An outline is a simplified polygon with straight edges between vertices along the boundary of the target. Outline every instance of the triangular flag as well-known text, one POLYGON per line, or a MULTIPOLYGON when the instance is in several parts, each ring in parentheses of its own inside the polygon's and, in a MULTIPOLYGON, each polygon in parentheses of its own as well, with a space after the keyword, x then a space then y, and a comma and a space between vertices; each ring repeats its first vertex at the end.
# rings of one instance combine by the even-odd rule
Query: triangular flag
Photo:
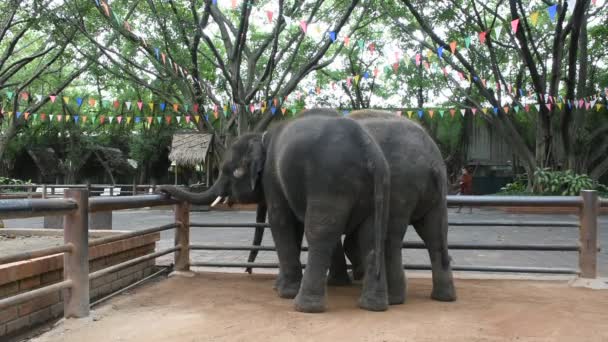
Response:
POLYGON ((195 118, 196 123, 199 123, 200 117, 200 115, 196 115, 194 116, 195 118))
POLYGON ((547 8, 551 21, 553 22, 555 21, 557 12, 557 4, 551 6, 547 8))
POLYGON ((70 98, 68 97, 63 97, 64 103, 67 104, 68 104, 70 98))
POLYGON ((123 117, 121 116, 119 116, 118 115, 117 120, 119 124, 123 122, 122 121, 123 117))
POLYGON ((273 15, 273 11, 267 10, 266 12, 269 24, 270 23, 272 22, 273 15))
MULTIPOLYGON (((12 98, 14 94, 13 92, 9 91, 6 92, 7 96, 7 97, 9 100, 12 99, 12 98)), ((51 96, 53 103, 54 101, 53 97, 55 96, 51 96)))
POLYGON ((300 22, 300 26, 302 30, 304 33, 305 35, 306 33, 308 24, 307 23, 305 20, 301 20, 300 22))
POLYGON ((536 104, 538 105, 535 105, 536 111, 539 112, 540 112, 540 105, 536 104))
POLYGON ((93 98, 89 98, 88 102, 90 107, 94 107, 96 103, 96 100, 93 98))
POLYGON ((468 37, 465 37, 465 45, 467 49, 469 49, 471 41, 471 37, 470 36, 466 36, 468 37))
POLYGON ((137 105, 140 111, 141 111, 143 107, 143 103, 140 99, 138 102, 137 100, 137 105))
POLYGON ((126 121, 128 126, 131 122, 132 118, 129 116, 127 116, 126 121))
POLYGON ((154 107, 154 102, 149 102, 148 104, 151 111, 153 111, 154 107))
POLYGON ((456 110, 454 109, 450 109, 450 114, 452 118, 455 116, 456 110))
POLYGON ((42 100, 43 96, 38 94, 37 93, 36 98, 37 102, 40 102, 42 100))
POLYGON ((336 33, 335 31, 331 31, 330 33, 329 31, 329 35, 332 42, 335 42, 336 40, 336 33))
POLYGON ((53 121, 53 119, 55 115, 51 114, 49 115, 50 121, 53 121))
POLYGON ((464 117, 466 113, 466 109, 461 109, 461 115, 464 117))
POLYGON ((433 110, 429 110, 428 112, 431 119, 432 119, 434 115, 434 111, 433 110))
POLYGON ((154 117, 146 117, 147 120, 149 125, 151 125, 153 118, 154 117))
POLYGON ((552 105, 551 103, 547 103, 546 106, 549 111, 551 111, 552 105))
POLYGON ((79 116, 77 115, 75 115, 74 118, 75 123, 78 123, 79 119, 79 116))
POLYGON ((445 117, 444 116, 444 110, 440 110, 439 113, 441 118, 445 117))
POLYGON ((344 45, 348 47, 349 46, 350 38, 351 37, 347 36, 344 38, 344 45))
POLYGON ((421 109, 419 110, 418 111, 418 117, 421 118, 422 118, 424 113, 422 109, 421 109))
POLYGON ((189 115, 185 117, 187 123, 190 123, 191 119, 191 115, 190 117, 189 115))
POLYGON ((456 50, 457 44, 457 42, 456 41, 452 41, 450 44, 450 48, 453 55, 454 54, 456 50))
POLYGON ((412 117, 413 111, 408 111, 407 113, 410 119, 412 117))
POLYGON ((179 104, 175 103, 174 102, 173 107, 174 112, 177 112, 179 107, 179 104))
POLYGON ((172 116, 168 115, 166 116, 165 117, 165 118, 167 125, 171 124, 172 118, 172 116))
POLYGON ((132 103, 130 102, 125 102, 125 104, 127 108, 127 110, 130 110, 131 106, 132 103))
POLYGON ((110 124, 113 123, 114 117, 115 116, 110 116, 108 117, 110 124))
POLYGON ((57 122, 61 122, 63 118, 63 115, 59 115, 55 116, 57 117, 57 122))
POLYGON ((166 103, 162 102, 160 105, 160 107, 161 111, 165 111, 166 105, 166 103))
POLYGON ((530 14, 530 19, 533 26, 536 26, 538 22, 539 16, 540 13, 537 11, 534 12, 530 14))
POLYGON ((114 100, 113 102, 113 106, 115 110, 119 110, 118 109, 120 106, 120 102, 118 100, 114 100))
POLYGON ((22 100, 27 101, 29 98, 29 94, 26 92, 22 92, 21 95, 22 100))
POLYGON ((514 19, 516 20, 512 20, 511 23, 512 32, 515 34, 517 33, 517 31, 520 19, 514 19))
POLYGON ((472 110, 473 115, 475 115, 477 110, 477 109, 478 108, 474 107, 470 110, 472 110))
POLYGON ((495 38, 498 39, 499 39, 502 29, 502 27, 503 26, 499 25, 495 28, 495 38))
POLYGON ((443 57, 443 47, 441 46, 439 46, 437 50, 438 55, 440 59, 443 57))
POLYGON ((158 124, 161 124, 162 122, 162 117, 160 116, 158 116, 156 117, 158 124))
POLYGON ((481 44, 484 44, 486 40, 486 36, 487 32, 480 32, 479 35, 479 40, 481 44))
POLYGON ((360 39, 357 42, 359 49, 362 50, 364 49, 364 44, 365 44, 364 40, 360 39))
POLYGON ((181 120, 182 116, 177 116, 176 118, 179 125, 181 122, 181 120))
POLYGON ((136 124, 141 122, 141 117, 137 116, 135 118, 135 122, 136 124))
POLYGON ((81 118, 83 118, 82 122, 84 123, 82 124, 85 124, 87 120, 88 116, 84 116, 81 118))
POLYGON ((25 112, 24 115, 25 120, 28 120, 30 113, 29 112, 25 112))

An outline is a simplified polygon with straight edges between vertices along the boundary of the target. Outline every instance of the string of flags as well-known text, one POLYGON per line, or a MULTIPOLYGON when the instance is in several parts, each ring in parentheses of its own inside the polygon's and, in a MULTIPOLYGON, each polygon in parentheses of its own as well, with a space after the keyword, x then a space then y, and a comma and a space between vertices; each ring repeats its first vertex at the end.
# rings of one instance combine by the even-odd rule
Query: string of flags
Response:
MULTIPOLYGON (((235 115, 239 110, 239 105, 235 104, 219 106, 214 104, 211 109, 200 108, 198 104, 189 105, 171 104, 151 101, 146 103, 142 100, 123 101, 80 97, 60 96, 52 94, 48 96, 50 100, 50 105, 46 105, 39 113, 5 111, 0 107, 0 117, 16 118, 26 121, 53 122, 72 122, 84 124, 133 124, 145 123, 149 125, 156 124, 198 124, 200 120, 213 121, 221 118, 220 112, 226 118, 231 115, 235 115), (61 110, 53 111, 57 106, 61 100, 66 105, 76 105, 76 113, 71 115, 61 110), (98 113, 91 113, 94 109, 98 113), (208 113, 213 113, 211 118, 208 113), (88 106, 88 110, 82 108, 88 106)), ((533 109, 539 113, 542 106, 546 106, 549 111, 561 110, 567 107, 599 112, 606 107, 606 98, 608 98, 608 87, 605 91, 605 98, 598 96, 583 98, 573 101, 565 100, 561 97, 557 97, 539 95, 539 100, 536 104, 516 105, 506 105, 502 107, 505 113, 530 113, 533 109)), ((287 97, 283 99, 276 98, 251 104, 246 108, 251 114, 269 111, 274 115, 297 115, 297 107, 293 104, 288 104, 287 97)), ((459 113, 464 117, 468 111, 473 115, 478 115, 479 109, 475 108, 423 108, 415 110, 403 110, 397 111, 397 115, 406 115, 411 118, 416 116, 421 119, 426 115, 432 119, 437 115, 441 118, 448 115, 453 118, 459 113)), ((4 97, 9 101, 13 100, 14 96, 19 96, 18 101, 41 100, 43 96, 39 94, 32 95, 25 91, 17 94, 13 91, 4 91, 4 97)), ((486 107, 479 110, 485 115, 498 115, 499 107, 486 107)), ((295 95, 299 101, 303 93, 299 93, 295 95)), ((343 114, 348 115, 349 111, 345 110, 343 114)))

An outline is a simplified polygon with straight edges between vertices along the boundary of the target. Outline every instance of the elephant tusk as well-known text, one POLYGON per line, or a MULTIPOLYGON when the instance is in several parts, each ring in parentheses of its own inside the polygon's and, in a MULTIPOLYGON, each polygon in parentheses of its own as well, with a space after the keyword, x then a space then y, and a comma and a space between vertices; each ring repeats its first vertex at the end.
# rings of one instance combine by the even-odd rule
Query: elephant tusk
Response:
POLYGON ((215 201, 211 204, 211 207, 213 207, 217 205, 222 199, 222 196, 218 196, 215 201))
POLYGON ((223 202, 223 204, 228 204, 229 202, 229 195, 228 198, 227 196, 223 202))

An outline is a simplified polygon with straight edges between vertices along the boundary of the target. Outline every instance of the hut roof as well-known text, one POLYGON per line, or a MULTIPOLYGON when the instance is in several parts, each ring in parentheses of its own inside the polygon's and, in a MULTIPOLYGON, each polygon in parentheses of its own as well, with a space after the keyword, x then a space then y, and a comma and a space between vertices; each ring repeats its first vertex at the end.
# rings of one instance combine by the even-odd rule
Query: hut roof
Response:
POLYGON ((169 155, 169 159, 179 165, 188 165, 193 166, 204 163, 206 161, 206 157, 209 152, 213 136, 212 134, 196 133, 177 133, 173 135, 171 150, 169 155))
POLYGON ((27 152, 30 156, 38 168, 40 172, 43 177, 53 177, 61 173, 61 170, 59 169, 60 163, 53 149, 49 147, 45 148, 33 148, 27 149, 27 152))
POLYGON ((113 173, 122 174, 130 174, 134 169, 132 165, 128 162, 126 157, 125 157, 120 149, 116 148, 97 146, 93 146, 93 152, 101 158, 106 163, 113 173))

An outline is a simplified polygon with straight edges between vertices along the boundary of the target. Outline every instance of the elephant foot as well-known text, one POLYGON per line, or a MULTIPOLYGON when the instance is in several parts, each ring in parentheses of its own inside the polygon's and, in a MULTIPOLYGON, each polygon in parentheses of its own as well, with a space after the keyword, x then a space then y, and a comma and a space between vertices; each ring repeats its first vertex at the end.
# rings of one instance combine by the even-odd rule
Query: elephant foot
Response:
POLYGON ((275 283, 273 287, 281 298, 291 299, 295 298, 298 293, 300 286, 301 279, 291 280, 281 275, 279 275, 275 281, 275 283))
POLYGON ((434 287, 432 292, 431 297, 434 300, 440 301, 447 302, 455 301, 457 297, 455 291, 454 285, 452 284, 451 284, 439 287, 434 287))
POLYGON ((342 275, 334 274, 330 273, 328 277, 327 284, 331 286, 348 286, 352 284, 352 282, 348 274, 340 274, 342 275))
POLYGON ((359 300, 359 307, 366 310, 373 311, 384 311, 388 310, 388 301, 386 296, 371 296, 363 294, 359 300))
POLYGON ((295 307, 296 311, 308 313, 320 313, 326 310, 325 296, 318 296, 298 294, 295 299, 295 307))
POLYGON ((405 295, 403 294, 399 294, 401 295, 389 295, 388 301, 389 303, 389 305, 399 305, 405 303, 405 295))

